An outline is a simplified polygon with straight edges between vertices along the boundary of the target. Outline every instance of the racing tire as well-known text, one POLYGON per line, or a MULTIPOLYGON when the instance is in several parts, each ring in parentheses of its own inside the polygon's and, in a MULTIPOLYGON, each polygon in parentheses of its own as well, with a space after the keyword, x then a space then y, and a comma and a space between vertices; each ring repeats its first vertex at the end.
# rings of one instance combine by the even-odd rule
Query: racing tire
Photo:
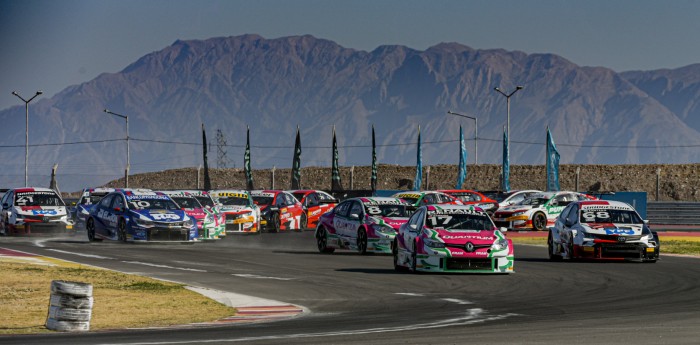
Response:
POLYGON ((398 272, 405 272, 407 268, 398 264, 398 243, 396 239, 393 243, 392 248, 393 260, 394 266, 394 270, 398 272))
POLYGON ((52 318, 48 318, 46 322, 45 327, 50 330, 59 331, 73 332, 80 331, 89 331, 90 325, 90 321, 65 321, 57 320, 52 318))
POLYGON ((298 230, 299 232, 303 232, 308 226, 308 217, 306 213, 304 212, 303 212, 300 217, 299 229, 298 230))
POLYGON ((358 253, 361 255, 366 255, 367 253, 367 235, 366 230, 362 228, 358 230, 357 239, 357 243, 358 253))
POLYGON ((49 311, 48 318, 53 319, 59 321, 90 321, 92 310, 90 309, 83 309, 67 308, 54 306, 50 306, 49 311))
POLYGON ((334 252, 336 248, 329 248, 327 245, 327 241, 326 230, 324 227, 320 227, 317 232, 316 236, 317 242, 317 246, 320 253, 325 254, 330 254, 334 252))
POLYGON ((125 242, 127 241, 126 236, 126 224, 124 220, 125 219, 120 219, 120 221, 118 223, 118 227, 117 231, 118 239, 120 242, 125 242))
POLYGON ((273 213, 271 217, 270 224, 271 222, 270 232, 272 232, 276 233, 280 231, 281 226, 280 222, 280 218, 279 213, 273 213))
POLYGON ((569 256, 569 260, 573 261, 576 260, 574 249, 573 241, 568 244, 569 256))
POLYGON ((66 295, 77 297, 92 297, 93 289, 92 285, 87 283, 73 282, 69 281, 57 280, 53 280, 51 283, 50 290, 53 294, 57 294, 66 295))
POLYGON ((560 261, 562 260, 562 256, 557 254, 554 254, 554 247, 553 240, 551 234, 548 237, 548 242, 547 240, 548 248, 548 256, 550 261, 560 261))
POLYGON ((93 218, 89 218, 86 223, 86 231, 88 239, 89 242, 93 242, 96 241, 95 236, 95 227, 94 220, 93 218))
POLYGON ((545 214, 541 212, 539 212, 534 214, 532 222, 533 226, 533 230, 539 231, 543 231, 546 230, 547 222, 547 218, 545 214))
POLYGON ((50 299, 49 305, 53 307, 57 307, 79 309, 92 309, 94 302, 93 297, 78 297, 69 295, 61 294, 51 294, 50 299))
POLYGON ((412 273, 417 273, 417 252, 416 243, 414 242, 413 246, 413 250, 411 254, 411 265, 410 269, 412 273))

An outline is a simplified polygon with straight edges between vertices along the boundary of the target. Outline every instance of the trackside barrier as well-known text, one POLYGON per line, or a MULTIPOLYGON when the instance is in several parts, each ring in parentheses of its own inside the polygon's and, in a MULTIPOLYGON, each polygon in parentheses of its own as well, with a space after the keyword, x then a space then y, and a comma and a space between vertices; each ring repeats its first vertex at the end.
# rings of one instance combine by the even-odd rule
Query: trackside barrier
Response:
POLYGON ((89 327, 94 300, 92 296, 93 288, 91 284, 58 280, 54 280, 51 284, 51 293, 48 316, 46 323, 46 328, 50 330, 59 331, 89 331, 89 327))

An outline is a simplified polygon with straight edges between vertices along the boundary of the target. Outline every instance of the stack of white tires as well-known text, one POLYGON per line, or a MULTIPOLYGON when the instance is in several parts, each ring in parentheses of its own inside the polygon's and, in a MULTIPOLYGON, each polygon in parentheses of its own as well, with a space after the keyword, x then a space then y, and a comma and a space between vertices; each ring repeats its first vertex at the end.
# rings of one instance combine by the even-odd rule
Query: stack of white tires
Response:
POLYGON ((51 284, 51 293, 48 317, 46 323, 46 328, 50 330, 61 331, 89 331, 93 303, 94 301, 92 295, 93 289, 91 284, 58 280, 54 280, 51 284))

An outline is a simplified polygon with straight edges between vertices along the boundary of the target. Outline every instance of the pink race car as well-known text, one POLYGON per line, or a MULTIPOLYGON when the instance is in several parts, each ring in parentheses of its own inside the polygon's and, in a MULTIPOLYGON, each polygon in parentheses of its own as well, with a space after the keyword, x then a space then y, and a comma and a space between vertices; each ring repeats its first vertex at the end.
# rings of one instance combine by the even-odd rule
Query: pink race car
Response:
POLYGON ((380 253, 391 253, 391 245, 396 235, 396 230, 408 220, 412 206, 404 200, 398 198, 378 197, 361 197, 348 199, 340 203, 334 208, 320 217, 315 234, 319 251, 323 253, 332 253, 336 248, 355 249, 362 255, 369 252, 380 253))
POLYGON ((464 205, 429 205, 418 208, 406 224, 401 226, 393 244, 394 267, 398 271, 408 269, 412 271, 443 272, 506 273, 513 273, 514 258, 512 241, 504 237, 504 229, 498 230, 489 217, 481 208, 464 205))

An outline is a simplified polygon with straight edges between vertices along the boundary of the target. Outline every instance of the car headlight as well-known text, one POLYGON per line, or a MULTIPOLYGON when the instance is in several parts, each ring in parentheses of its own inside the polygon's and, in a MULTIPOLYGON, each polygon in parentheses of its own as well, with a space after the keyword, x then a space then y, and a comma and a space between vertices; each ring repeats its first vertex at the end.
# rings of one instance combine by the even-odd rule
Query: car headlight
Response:
POLYGON ((154 226, 154 222, 150 220, 141 218, 134 218, 137 225, 145 228, 149 228, 154 226))
POLYGON ((438 241, 430 239, 426 239, 423 241, 426 246, 433 248, 445 248, 445 243, 438 241))
POLYGON ((85 210, 87 209, 81 208, 80 211, 81 214, 85 215, 89 215, 89 211, 85 210))
POLYGON ((391 235, 396 234, 396 231, 392 228, 393 227, 376 224, 373 227, 375 231, 382 234, 391 235))
POLYGON ((508 248, 508 241, 505 239, 499 239, 493 243, 491 249, 494 251, 500 251, 505 249, 508 248))
POLYGON ((527 213, 527 211, 519 211, 521 212, 516 212, 511 215, 512 216, 518 216, 523 215, 527 213))

